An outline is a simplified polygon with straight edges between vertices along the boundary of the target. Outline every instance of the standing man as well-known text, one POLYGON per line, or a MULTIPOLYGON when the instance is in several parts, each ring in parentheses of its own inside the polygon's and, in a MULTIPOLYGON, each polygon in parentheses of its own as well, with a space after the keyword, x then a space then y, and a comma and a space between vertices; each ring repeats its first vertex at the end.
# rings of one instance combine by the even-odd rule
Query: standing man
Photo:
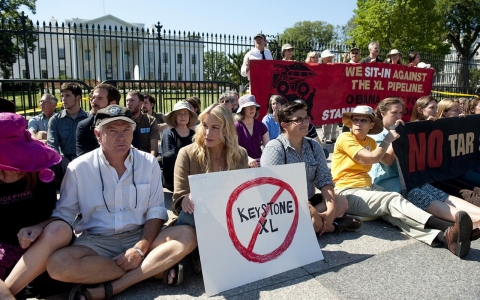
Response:
POLYGON ((156 102, 156 99, 152 96, 148 94, 144 94, 144 102, 143 100, 141 109, 143 113, 153 117, 156 119, 158 125, 159 139, 161 138, 163 131, 169 126, 164 122, 163 117, 163 113, 157 113, 154 111, 154 107, 156 102))
POLYGON ((182 269, 176 264, 197 246, 195 231, 191 226, 175 226, 160 230, 168 217, 165 206, 160 168, 154 157, 132 148, 131 144, 136 123, 131 119, 132 115, 128 109, 114 104, 98 111, 96 115, 95 134, 99 142, 100 147, 78 158, 69 165, 61 189, 61 197, 52 216, 62 219, 71 224, 80 212, 83 217, 76 227, 77 232, 82 232, 72 245, 54 253, 47 262, 47 269, 52 278, 62 281, 82 284, 73 288, 70 295, 74 299, 78 299, 82 296, 86 299, 108 299, 136 283, 169 270, 168 279, 170 284, 178 284, 182 279, 182 269))
POLYGON ((82 87, 76 83, 64 83, 61 87, 61 98, 64 109, 52 117, 49 121, 48 125, 47 144, 63 156, 68 160, 71 161, 77 157, 76 152, 76 130, 79 122, 87 118, 88 116, 86 112, 80 107, 80 103, 82 95, 82 87))
POLYGON ((273 58, 270 50, 264 48, 267 43, 265 34, 259 33, 254 38, 254 42, 255 48, 252 49, 245 54, 243 62, 241 69, 241 75, 248 78, 250 81, 250 60, 272 60, 273 58))
POLYGON ((42 113, 36 116, 31 118, 28 123, 28 129, 34 138, 46 142, 47 139, 48 123, 50 119, 53 115, 58 101, 53 95, 46 93, 41 98, 39 102, 42 113))
POLYGON ((361 53, 359 48, 355 46, 353 46, 350 51, 348 55, 348 53, 345 53, 343 56, 343 62, 347 64, 348 57, 350 57, 350 61, 348 61, 348 63, 352 64, 355 63, 360 63, 360 53, 361 53))
POLYGON ((90 98, 91 110, 88 118, 80 122, 77 127, 76 134, 76 155, 80 156, 99 147, 99 145, 94 133, 94 119, 98 110, 106 107, 112 104, 118 104, 121 97, 120 93, 113 85, 107 84, 99 84, 94 89, 90 98))
POLYGON ((141 108, 144 101, 144 96, 141 92, 135 91, 130 91, 127 95, 126 102, 127 106, 131 112, 133 116, 136 126, 134 137, 133 145, 140 150, 150 153, 155 157, 157 156, 158 148, 159 133, 158 128, 158 124, 154 117, 148 115, 141 112, 141 108))
POLYGON ((362 63, 379 62, 383 62, 383 60, 378 57, 380 52, 379 42, 371 42, 368 47, 370 53, 369 56, 366 57, 359 62, 362 63))

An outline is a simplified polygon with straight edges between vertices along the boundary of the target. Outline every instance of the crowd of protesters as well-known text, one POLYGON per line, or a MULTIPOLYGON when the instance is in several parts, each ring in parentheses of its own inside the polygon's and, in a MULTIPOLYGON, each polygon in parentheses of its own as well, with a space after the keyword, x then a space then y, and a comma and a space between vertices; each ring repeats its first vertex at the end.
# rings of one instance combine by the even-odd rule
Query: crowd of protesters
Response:
MULTIPOLYGON (((191 196, 188 175, 297 163, 304 163, 307 182, 308 204, 313 229, 318 235, 358 230, 367 218, 381 218, 398 227, 412 237, 429 245, 442 244, 460 259, 469 253, 471 241, 480 238, 480 170, 474 170, 438 186, 426 184, 411 191, 403 198, 399 185, 400 179, 392 144, 400 136, 391 126, 401 124, 404 102, 398 98, 388 98, 381 101, 375 111, 370 106, 357 106, 353 111, 343 113, 341 124, 351 129, 337 136, 336 123, 323 130, 328 142, 335 143, 331 168, 327 164, 325 151, 307 112, 307 106, 304 100, 286 101, 281 95, 272 95, 268 101, 268 115, 257 121, 260 106, 252 93, 241 96, 234 90, 221 95, 216 103, 201 110, 200 99, 193 97, 177 102, 170 113, 155 112, 155 98, 135 90, 127 92, 126 107, 120 106, 121 93, 112 85, 100 84, 94 88, 90 98, 91 111, 81 109, 82 88, 74 83, 64 83, 61 88, 62 111, 54 114, 57 98, 45 93, 39 102, 42 113, 28 121, 15 113, 15 105, 5 99, 0 100, 0 202, 3 227, 0 239, 0 298, 43 297, 70 289, 70 299, 109 299, 132 285, 148 278, 162 279, 166 284, 177 285, 183 282, 183 258, 190 254, 196 273, 201 272, 193 212, 196 198, 191 196), (165 206, 163 187, 173 191, 172 211, 179 219, 164 227, 169 219, 165 206), (439 187, 452 187, 452 193, 439 187)), ((433 97, 425 96, 416 101, 411 122, 480 114, 480 99, 445 99, 438 103, 433 97)), ((250 76, 250 60, 272 58, 263 33, 255 36, 255 47, 246 54, 241 72, 243 76, 250 76)), ((379 56, 379 43, 369 44, 369 55, 361 60, 359 48, 354 47, 343 58, 344 63, 383 63, 379 56)), ((334 55, 327 49, 320 54, 313 51, 308 53, 305 63, 333 63, 334 55)), ((402 53, 392 48, 385 63, 402 64, 402 53)), ((282 47, 283 60, 292 61, 293 46, 287 44, 282 47)), ((418 53, 409 53, 409 66, 422 67, 418 53)))

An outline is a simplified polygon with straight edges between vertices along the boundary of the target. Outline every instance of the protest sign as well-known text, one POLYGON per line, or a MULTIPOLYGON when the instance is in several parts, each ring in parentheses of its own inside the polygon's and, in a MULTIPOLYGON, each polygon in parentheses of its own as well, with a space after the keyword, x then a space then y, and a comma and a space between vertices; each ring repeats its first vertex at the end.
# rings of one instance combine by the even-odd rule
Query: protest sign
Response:
POLYGON ((400 125, 395 130, 400 134, 400 138, 393 142, 393 147, 399 163, 406 187, 408 191, 424 184, 442 180, 460 175, 466 172, 480 167, 480 115, 471 115, 464 117, 443 118, 435 121, 423 121, 406 123, 404 127, 400 125))
POLYGON ((189 177, 190 188, 195 207, 194 214, 204 282, 207 296, 213 295, 226 290, 261 279, 323 259, 322 254, 311 221, 309 212, 305 168, 303 163, 278 166, 194 175, 189 177))
POLYGON ((315 126, 332 123, 341 123, 342 113, 350 111, 358 105, 367 105, 375 108, 380 101, 388 97, 402 97, 406 105, 404 116, 405 121, 409 120, 414 104, 419 97, 429 95, 432 87, 434 70, 380 63, 356 64, 312 64, 270 60, 251 60, 250 65, 251 92, 256 98, 257 102, 261 105, 260 116, 267 114, 268 103, 270 96, 276 94, 281 95, 287 102, 302 98, 307 104, 307 112, 312 118, 312 122, 315 126))

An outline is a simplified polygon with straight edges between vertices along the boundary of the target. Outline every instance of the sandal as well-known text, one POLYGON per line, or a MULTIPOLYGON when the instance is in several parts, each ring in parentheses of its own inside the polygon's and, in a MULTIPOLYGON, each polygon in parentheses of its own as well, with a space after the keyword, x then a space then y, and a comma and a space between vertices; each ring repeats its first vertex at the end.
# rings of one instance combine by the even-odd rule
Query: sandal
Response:
POLYGON ((70 292, 68 300, 76 300, 80 299, 80 296, 82 296, 87 300, 91 300, 92 298, 91 294, 88 291, 84 285, 75 285, 70 292))
POLYGON ((183 264, 179 262, 169 269, 165 274, 163 279, 165 284, 172 285, 180 285, 183 281, 183 264), (172 283, 169 283, 168 280, 170 273, 173 269, 174 270, 176 274, 175 279, 172 283))
MULTIPOLYGON (((85 285, 75 285, 70 292, 68 300, 77 300, 82 296, 87 300, 92 300, 92 296, 88 290, 87 289, 85 285)), ((107 300, 112 299, 113 295, 113 288, 111 284, 112 283, 108 281, 103 283, 102 282, 105 292, 105 299, 107 300)))

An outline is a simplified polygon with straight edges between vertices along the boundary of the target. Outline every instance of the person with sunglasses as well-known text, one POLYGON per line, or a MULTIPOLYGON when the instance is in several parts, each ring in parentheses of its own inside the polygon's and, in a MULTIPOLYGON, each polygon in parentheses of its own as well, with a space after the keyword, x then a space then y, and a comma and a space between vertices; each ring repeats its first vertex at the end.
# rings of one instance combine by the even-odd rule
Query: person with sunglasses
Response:
POLYGON ((232 93, 228 92, 221 94, 219 98, 218 103, 223 105, 227 107, 227 109, 231 112, 233 112, 233 106, 235 102, 234 96, 232 93))
POLYGON ((470 238, 473 226, 471 218, 466 212, 460 211, 455 216, 455 222, 444 221, 424 211, 413 204, 396 192, 388 192, 381 187, 372 183, 372 179, 369 174, 373 164, 380 162, 385 157, 391 143, 400 137, 394 129, 387 130, 383 139, 379 144, 367 134, 378 134, 383 132, 383 122, 375 115, 371 106, 356 106, 353 111, 343 113, 342 120, 343 124, 351 128, 351 132, 342 133, 339 137, 335 146, 332 161, 332 173, 335 184, 335 192, 346 197, 348 201, 347 213, 353 215, 369 218, 376 218, 380 217, 403 230, 408 235, 429 245, 440 243, 445 245, 452 253, 461 258, 468 254, 470 250, 470 238))
POLYGON ((78 158, 69 164, 62 184, 60 198, 52 215, 72 224, 79 213, 83 216, 74 229, 80 233, 72 245, 55 252, 50 258, 47 264, 47 270, 53 279, 78 284, 71 289, 70 299, 108 299, 136 283, 148 278, 162 276, 167 269, 166 280, 168 284, 179 284, 183 278, 183 269, 177 263, 196 247, 195 230, 188 226, 174 226, 161 230, 168 217, 164 199, 160 168, 154 156, 131 147, 136 124, 130 111, 126 108, 116 105, 111 105, 97 111, 95 119, 95 134, 99 142, 100 147, 78 158))
POLYGON ((346 198, 334 194, 333 182, 322 147, 311 139, 306 137, 310 121, 310 117, 307 114, 307 107, 303 101, 293 101, 281 106, 278 112, 278 119, 282 133, 275 139, 270 141, 266 146, 261 157, 261 165, 266 166, 279 165, 302 162, 305 163, 310 213, 315 232, 320 235, 326 232, 330 232, 338 234, 345 230, 355 230, 361 227, 362 223, 358 218, 348 217, 342 217, 348 206, 346 198), (319 195, 314 192, 317 187, 321 192, 319 195))

